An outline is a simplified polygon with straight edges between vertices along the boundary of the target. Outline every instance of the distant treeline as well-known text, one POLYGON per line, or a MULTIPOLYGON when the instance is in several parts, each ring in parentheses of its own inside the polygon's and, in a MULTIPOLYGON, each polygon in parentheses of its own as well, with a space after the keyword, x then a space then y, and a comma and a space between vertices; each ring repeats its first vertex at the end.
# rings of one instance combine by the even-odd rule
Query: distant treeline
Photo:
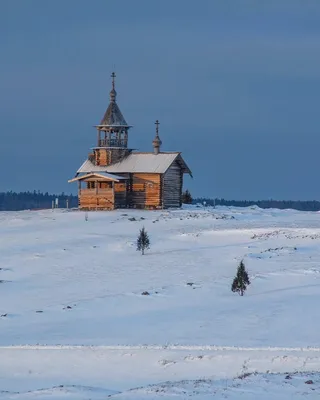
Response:
POLYGON ((56 199, 58 199, 58 208, 66 208, 68 199, 68 204, 69 208, 78 206, 78 200, 77 196, 71 195, 67 195, 63 193, 57 194, 42 193, 38 191, 29 192, 20 192, 18 193, 10 191, 5 193, 0 193, 0 211, 14 211, 30 209, 44 209, 52 207, 52 202, 56 202, 56 199))
MULTIPOLYGON (((5 193, 0 193, 0 211, 13 211, 31 209, 44 209, 52 207, 52 202, 55 202, 58 198, 58 208, 66 208, 68 200, 68 203, 69 208, 78 207, 78 197, 74 195, 66 195, 65 193, 57 194, 41 193, 40 191, 26 192, 20 192, 18 193, 10 191, 5 193)), ((244 200, 232 200, 204 198, 194 198, 192 202, 195 204, 199 203, 213 206, 214 205, 245 207, 256 205, 261 208, 294 209, 304 211, 320 211, 320 201, 305 201, 283 200, 260 200, 256 201, 244 200)))
POLYGON ((256 205, 260 208, 265 209, 269 208, 286 209, 293 209, 303 211, 320 211, 320 201, 310 201, 288 200, 260 200, 256 201, 244 200, 233 200, 202 198, 195 198, 192 203, 196 204, 199 203, 213 206, 214 205, 245 207, 256 205))

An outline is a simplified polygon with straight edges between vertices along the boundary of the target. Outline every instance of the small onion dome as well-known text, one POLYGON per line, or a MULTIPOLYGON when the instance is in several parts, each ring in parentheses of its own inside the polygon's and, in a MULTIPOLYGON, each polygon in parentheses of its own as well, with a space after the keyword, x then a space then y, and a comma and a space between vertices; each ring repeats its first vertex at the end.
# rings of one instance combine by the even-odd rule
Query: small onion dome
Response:
POLYGON ((162 142, 158 135, 157 134, 153 141, 153 143, 152 141, 153 147, 160 147, 162 144, 162 142))
POLYGON ((155 156, 156 155, 159 154, 161 145, 162 145, 162 143, 160 139, 158 134, 156 134, 155 138, 152 143, 154 151, 155 156))

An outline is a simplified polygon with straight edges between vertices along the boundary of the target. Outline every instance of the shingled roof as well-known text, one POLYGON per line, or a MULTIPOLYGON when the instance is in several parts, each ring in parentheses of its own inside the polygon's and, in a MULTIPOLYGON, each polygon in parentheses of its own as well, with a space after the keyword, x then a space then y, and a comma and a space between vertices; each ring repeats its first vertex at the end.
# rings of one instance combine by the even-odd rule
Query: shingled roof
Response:
POLYGON ((123 116, 116 102, 115 101, 113 102, 111 101, 100 123, 100 125, 104 126, 117 127, 128 127, 128 125, 123 116))
POLYGON ((117 106, 116 99, 117 93, 115 89, 115 75, 113 72, 112 77, 112 88, 110 92, 110 103, 100 123, 100 126, 111 127, 129 127, 120 110, 118 104, 117 106))

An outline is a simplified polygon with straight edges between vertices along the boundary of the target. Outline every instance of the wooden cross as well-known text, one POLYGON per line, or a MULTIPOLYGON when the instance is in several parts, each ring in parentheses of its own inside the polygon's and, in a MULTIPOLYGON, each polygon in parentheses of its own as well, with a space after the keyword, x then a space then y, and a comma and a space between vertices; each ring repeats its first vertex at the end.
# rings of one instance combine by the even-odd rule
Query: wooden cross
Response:
POLYGON ((156 127, 156 134, 158 137, 159 130, 159 126, 160 124, 158 120, 157 119, 155 123, 156 127))

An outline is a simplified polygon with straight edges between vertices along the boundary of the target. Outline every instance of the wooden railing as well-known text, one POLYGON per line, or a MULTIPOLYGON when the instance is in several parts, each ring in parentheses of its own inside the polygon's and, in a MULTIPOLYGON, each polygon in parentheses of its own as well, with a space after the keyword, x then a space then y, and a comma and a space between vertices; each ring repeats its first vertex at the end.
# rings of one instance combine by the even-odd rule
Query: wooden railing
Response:
POLYGON ((112 188, 102 189, 104 188, 95 188, 91 189, 83 188, 85 189, 81 189, 80 194, 83 195, 97 195, 95 194, 104 195, 108 195, 112 194, 112 188))
POLYGON ((127 140, 123 139, 100 139, 99 142, 99 147, 117 147, 126 148, 127 146, 127 140))

